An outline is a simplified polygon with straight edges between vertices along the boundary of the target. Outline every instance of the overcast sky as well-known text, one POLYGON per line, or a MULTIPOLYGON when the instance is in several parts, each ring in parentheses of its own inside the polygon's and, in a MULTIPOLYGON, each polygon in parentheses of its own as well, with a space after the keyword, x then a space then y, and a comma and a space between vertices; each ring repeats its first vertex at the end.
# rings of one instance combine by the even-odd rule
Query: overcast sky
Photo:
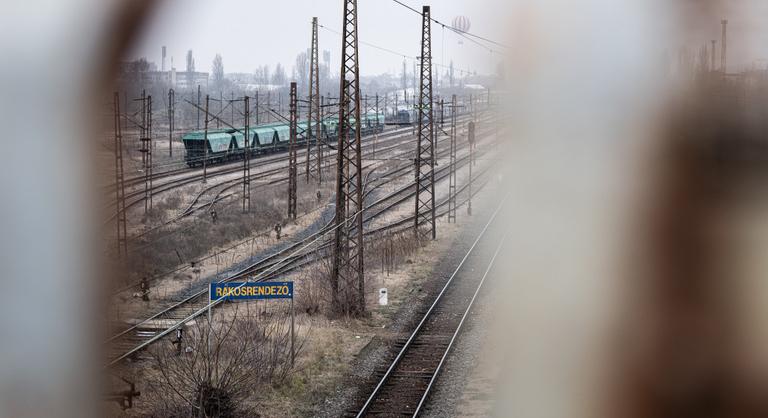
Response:
MULTIPOLYGON (((343 0, 284 0, 280 1, 254 0, 166 0, 146 27, 142 37, 127 58, 145 57, 161 66, 161 46, 168 46, 167 67, 172 56, 177 70, 184 70, 186 50, 193 49, 197 71, 210 71, 212 61, 216 53, 222 54, 225 72, 252 72, 257 66, 269 64, 272 69, 280 61, 289 73, 297 54, 309 47, 311 36, 311 18, 317 15, 320 24, 340 33, 343 0)), ((390 0, 360 0, 358 13, 360 40, 413 57, 419 55, 421 23, 420 16, 390 0)), ((432 17, 450 25, 455 16, 462 15, 471 19, 471 32, 501 41, 503 37, 499 7, 504 7, 505 0, 440 0, 432 2, 432 17)), ((458 68, 486 73, 494 70, 498 59, 487 49, 465 40, 460 45, 458 36, 433 23, 433 63, 448 65, 452 59, 458 68)), ((361 73, 365 75, 378 74, 386 72, 400 73, 403 57, 360 44, 361 73)), ((319 28, 319 50, 330 50, 333 73, 338 72, 341 40, 338 34, 319 28)), ((420 11, 422 3, 413 0, 402 0, 420 11)), ((409 60, 409 72, 413 64, 409 60)))
MULTIPOLYGON (((656 6, 648 17, 636 16, 626 23, 641 25, 640 37, 627 43, 640 46, 649 38, 656 38, 653 48, 674 58, 683 44, 694 50, 714 39, 720 40, 720 18, 728 17, 728 61, 730 71, 755 63, 764 67, 768 62, 768 0, 719 1, 715 0, 643 0, 617 3, 613 0, 465 0, 432 0, 432 17, 448 24, 458 15, 469 17, 472 32, 509 45, 520 44, 513 36, 523 26, 535 27, 540 40, 584 38, 598 44, 613 42, 624 31, 612 27, 612 21, 622 20, 622 10, 629 6, 656 6), (577 34, 557 22, 563 18, 585 22, 577 34)), ((173 56, 175 68, 184 71, 186 50, 193 48, 197 71, 210 71, 215 53, 222 53, 225 72, 251 72, 258 66, 267 64, 272 68, 280 61, 289 73, 298 53, 309 48, 312 16, 318 16, 320 24, 336 32, 341 30, 342 0, 164 0, 127 58, 145 57, 160 66, 162 45, 168 48, 167 66, 173 56)), ((419 56, 421 17, 390 0, 359 0, 360 62, 362 75, 401 72, 403 57, 363 44, 370 43, 412 57, 419 56)), ((453 59, 457 68, 485 73, 494 71, 500 56, 467 40, 460 44, 458 35, 433 23, 433 63, 447 65, 453 59)), ((319 32, 320 50, 331 50, 332 71, 337 74, 339 66, 340 35, 322 28, 319 32)), ((523 39, 523 49, 505 53, 509 65, 525 64, 524 54, 531 48, 523 39)), ((417 0, 401 0, 420 11, 422 3, 417 0)), ((593 45, 597 56, 601 57, 599 45, 593 45)), ((610 60, 609 54, 604 53, 601 58, 610 60)), ((624 53, 635 53, 630 46, 624 53)), ((409 73, 413 63, 408 60, 409 73)))

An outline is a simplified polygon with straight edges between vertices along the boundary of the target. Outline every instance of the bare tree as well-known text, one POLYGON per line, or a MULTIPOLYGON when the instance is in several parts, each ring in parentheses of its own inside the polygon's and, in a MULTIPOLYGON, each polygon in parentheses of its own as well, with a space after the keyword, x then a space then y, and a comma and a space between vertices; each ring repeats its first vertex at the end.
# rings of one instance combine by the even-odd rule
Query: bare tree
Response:
MULTIPOLYGON (((290 317, 285 311, 273 312, 252 312, 260 318, 239 317, 236 307, 233 315, 228 319, 225 314, 216 315, 213 327, 202 317, 187 329, 179 345, 168 342, 158 343, 151 353, 156 365, 148 374, 146 395, 153 415, 173 417, 232 417, 253 415, 253 411, 248 411, 246 406, 260 387, 269 384, 279 384, 292 372, 290 348, 290 317)), ((296 342, 296 353, 300 352, 306 340, 307 333, 296 342)))
POLYGON ((224 73, 223 60, 221 55, 217 53, 213 59, 212 70, 212 75, 215 85, 220 86, 224 79, 224 73))
POLYGON ((269 65, 265 64, 262 68, 262 77, 261 84, 269 84, 271 79, 270 76, 270 70, 269 65))
POLYGON ((294 78, 297 80, 299 89, 303 91, 308 91, 309 67, 309 60, 307 52, 302 52, 297 55, 296 60, 295 67, 296 75, 294 78))
POLYGON ((282 65, 278 63, 275 68, 274 73, 272 77, 272 84, 279 86, 285 85, 287 79, 285 70, 282 65))

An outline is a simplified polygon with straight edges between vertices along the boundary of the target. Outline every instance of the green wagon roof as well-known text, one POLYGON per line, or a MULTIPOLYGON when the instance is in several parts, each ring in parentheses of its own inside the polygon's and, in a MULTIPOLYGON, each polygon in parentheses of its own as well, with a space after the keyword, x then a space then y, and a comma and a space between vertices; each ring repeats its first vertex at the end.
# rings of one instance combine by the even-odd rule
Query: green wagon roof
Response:
POLYGON ((277 125, 273 128, 277 133, 278 138, 278 142, 285 142, 289 141, 290 137, 290 130, 288 125, 286 124, 280 124, 282 125, 277 125))
POLYGON ((230 143, 234 134, 225 132, 218 132, 213 134, 209 133, 208 136, 208 141, 213 152, 228 151, 230 143))
MULTIPOLYGON (((216 129, 214 130, 209 130, 207 136, 211 151, 213 152, 228 151, 233 134, 231 129, 216 129)), ((205 139, 206 135, 205 131, 193 131, 187 133, 182 136, 182 141, 201 141, 205 139)))
POLYGON ((260 145, 269 145, 273 144, 274 140, 275 131, 273 127, 264 126, 262 125, 253 129, 257 143, 260 145))
MULTIPOLYGON (((183 140, 203 140, 205 136, 205 130, 197 130, 193 131, 184 134, 182 137, 183 140)), ((208 129, 208 138, 215 134, 225 133, 232 130, 229 129, 208 129)))

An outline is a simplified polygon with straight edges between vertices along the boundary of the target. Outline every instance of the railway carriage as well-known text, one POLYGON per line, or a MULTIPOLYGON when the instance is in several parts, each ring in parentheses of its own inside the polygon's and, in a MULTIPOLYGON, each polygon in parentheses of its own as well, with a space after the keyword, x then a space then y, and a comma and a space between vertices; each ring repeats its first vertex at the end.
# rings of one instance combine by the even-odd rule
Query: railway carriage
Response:
MULTIPOLYGON (((229 129, 208 130, 207 139, 204 131, 195 131, 184 134, 182 139, 186 152, 185 161, 191 167, 201 165, 205 159, 207 164, 214 164, 244 158, 245 142, 243 129, 229 129)), ((271 123, 249 128, 249 145, 252 155, 268 153, 288 149, 290 136, 290 126, 286 123, 271 123)), ((361 134, 364 136, 383 131, 384 127, 384 113, 378 114, 367 114, 362 116, 361 134)), ((321 124, 321 134, 326 142, 332 142, 338 138, 338 117, 324 118, 321 124)), ((305 145, 308 137, 308 121, 297 122, 297 145, 305 145)), ((317 141, 313 134, 312 142, 317 141)))
POLYGON ((249 144, 253 152, 258 153, 265 153, 267 149, 271 149, 277 141, 277 132, 272 127, 266 126, 257 126, 259 127, 249 128, 249 136, 252 131, 253 133, 253 137, 249 144))

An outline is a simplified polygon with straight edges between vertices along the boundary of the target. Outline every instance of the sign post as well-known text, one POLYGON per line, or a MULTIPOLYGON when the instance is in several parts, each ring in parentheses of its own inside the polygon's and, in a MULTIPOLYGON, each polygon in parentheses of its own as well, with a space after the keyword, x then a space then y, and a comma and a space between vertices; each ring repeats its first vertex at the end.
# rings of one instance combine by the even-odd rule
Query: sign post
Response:
POLYGON ((218 283, 211 283, 209 290, 209 323, 211 302, 222 299, 231 300, 252 300, 281 299, 290 299, 290 311, 291 315, 290 334, 291 367, 294 366, 295 358, 294 317, 293 294, 293 282, 264 282, 260 283, 254 282, 222 282, 218 283))

